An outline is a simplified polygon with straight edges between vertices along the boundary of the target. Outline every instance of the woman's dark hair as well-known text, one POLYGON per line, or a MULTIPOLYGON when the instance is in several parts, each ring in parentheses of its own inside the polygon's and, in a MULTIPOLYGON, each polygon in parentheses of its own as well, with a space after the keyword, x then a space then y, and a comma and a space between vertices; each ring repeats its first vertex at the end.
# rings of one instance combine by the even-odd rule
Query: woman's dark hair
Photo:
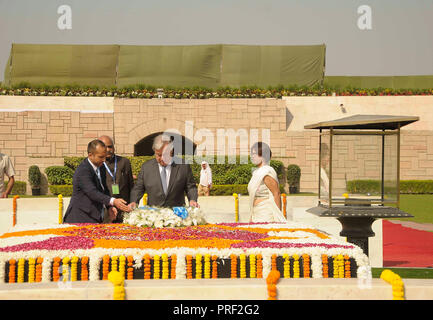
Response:
POLYGON ((87 152, 89 153, 93 153, 95 152, 98 145, 105 147, 105 146, 104 142, 98 139, 97 139, 90 141, 87 148, 87 152))
POLYGON ((272 156, 272 153, 270 148, 269 145, 263 142, 256 142, 251 148, 251 154, 254 150, 256 152, 258 156, 263 157, 265 161, 269 162, 272 156))

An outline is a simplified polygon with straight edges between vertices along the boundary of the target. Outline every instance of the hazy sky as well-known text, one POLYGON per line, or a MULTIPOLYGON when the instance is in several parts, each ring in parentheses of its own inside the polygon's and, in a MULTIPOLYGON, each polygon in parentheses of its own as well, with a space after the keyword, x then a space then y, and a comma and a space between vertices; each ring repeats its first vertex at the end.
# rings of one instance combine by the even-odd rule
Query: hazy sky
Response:
POLYGON ((4 69, 13 43, 56 44, 133 44, 137 45, 214 44, 291 45, 326 44, 326 75, 433 75, 433 0, 123 0, 0 0, 0 80, 3 80, 4 69), (58 30, 57 21, 61 15, 56 11, 60 5, 70 5, 72 12, 72 30, 58 30), (372 11, 372 30, 360 30, 358 26, 358 6, 369 5, 372 11))

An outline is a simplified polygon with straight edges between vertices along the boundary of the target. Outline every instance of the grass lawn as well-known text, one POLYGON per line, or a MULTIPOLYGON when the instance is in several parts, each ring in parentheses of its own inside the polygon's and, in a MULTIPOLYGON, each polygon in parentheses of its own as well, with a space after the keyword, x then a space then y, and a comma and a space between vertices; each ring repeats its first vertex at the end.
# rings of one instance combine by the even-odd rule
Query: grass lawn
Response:
POLYGON ((433 279, 433 269, 431 268, 372 268, 372 274, 373 278, 380 278, 380 276, 383 270, 387 269, 392 271, 397 274, 402 278, 423 279, 433 279))
POLYGON ((411 218, 403 218, 398 220, 404 220, 421 223, 433 223, 433 194, 412 195, 406 194, 402 194, 400 197, 400 208, 401 210, 411 214, 415 217, 411 218))

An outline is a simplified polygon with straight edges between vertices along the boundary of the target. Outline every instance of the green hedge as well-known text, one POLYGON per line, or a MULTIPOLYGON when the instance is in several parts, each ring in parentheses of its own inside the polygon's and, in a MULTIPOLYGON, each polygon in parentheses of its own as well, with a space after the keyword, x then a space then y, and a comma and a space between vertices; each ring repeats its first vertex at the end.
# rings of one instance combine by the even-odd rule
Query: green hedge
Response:
POLYGON ((400 183, 400 187, 401 191, 399 192, 406 194, 433 194, 433 180, 401 180, 400 183))
POLYGON ((63 194, 61 195, 67 197, 68 197, 72 196, 73 188, 73 186, 71 185, 50 185, 49 188, 51 193, 55 195, 63 194))
MULTIPOLYGON (((248 184, 252 174, 252 169, 255 166, 250 162, 247 164, 239 164, 240 160, 240 157, 236 157, 236 163, 232 164, 228 163, 228 156, 224 164, 217 163, 217 156, 214 159, 214 164, 209 164, 212 171, 213 184, 216 185, 243 184, 248 184)), ((139 174, 142 164, 155 157, 151 156, 134 156, 132 157, 126 157, 130 160, 133 174, 137 176, 139 174)), ((64 157, 64 165, 74 170, 86 157, 64 157)), ((275 160, 271 160, 270 165, 274 168, 281 182, 284 178, 284 165, 281 161, 275 160)), ((193 162, 191 166, 194 177, 197 183, 200 177, 201 165, 202 164, 193 162)), ((66 183, 56 183, 59 184, 68 184, 66 183)))
MULTIPOLYGON (((400 180, 400 194, 433 194, 433 180, 400 180)), ((362 194, 367 193, 376 194, 380 193, 381 183, 379 180, 352 180, 347 182, 346 188, 349 193, 360 193, 362 194)), ((391 188, 385 187, 385 193, 388 191, 392 191, 391 188)))
MULTIPOLYGON (((284 96, 331 96, 335 94, 338 96, 367 96, 400 95, 433 95, 433 88, 386 88, 382 87, 370 88, 365 88, 348 85, 344 86, 340 84, 328 81, 322 86, 318 85, 312 86, 299 86, 295 85, 285 86, 270 86, 266 88, 260 88, 256 86, 243 86, 239 88, 233 87, 208 88, 200 86, 176 88, 169 86, 163 86, 164 98, 185 99, 232 98, 230 99, 245 98, 252 98, 256 99, 271 98, 275 98, 280 99, 284 96)), ((133 98, 149 99, 158 98, 157 87, 141 84, 133 85, 121 88, 115 87, 84 86, 76 85, 50 85, 46 84, 36 85, 32 85, 29 83, 24 82, 11 86, 0 85, 0 95, 29 96, 69 96, 102 97, 133 98)))
MULTIPOLYGON (((10 195, 25 195, 26 193, 26 182, 20 181, 15 181, 12 189, 10 195)), ((6 190, 8 182, 9 181, 4 181, 4 190, 6 190)))
POLYGON ((71 185, 73 177, 74 172, 75 171, 70 168, 66 166, 50 166, 45 169, 45 172, 47 176, 48 183, 51 185, 71 185))

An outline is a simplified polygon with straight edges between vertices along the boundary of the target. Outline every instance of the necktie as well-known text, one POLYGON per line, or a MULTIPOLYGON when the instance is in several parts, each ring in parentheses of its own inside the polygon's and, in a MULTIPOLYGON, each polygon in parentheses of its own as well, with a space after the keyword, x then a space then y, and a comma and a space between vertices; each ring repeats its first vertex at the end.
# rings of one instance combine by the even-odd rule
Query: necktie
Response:
POLYGON ((96 170, 96 174, 98 178, 100 184, 103 190, 104 190, 103 184, 101 178, 100 172, 100 168, 98 167, 96 170))
POLYGON ((166 167, 162 167, 161 174, 161 180, 163 188, 164 194, 167 195, 167 178, 166 167))

